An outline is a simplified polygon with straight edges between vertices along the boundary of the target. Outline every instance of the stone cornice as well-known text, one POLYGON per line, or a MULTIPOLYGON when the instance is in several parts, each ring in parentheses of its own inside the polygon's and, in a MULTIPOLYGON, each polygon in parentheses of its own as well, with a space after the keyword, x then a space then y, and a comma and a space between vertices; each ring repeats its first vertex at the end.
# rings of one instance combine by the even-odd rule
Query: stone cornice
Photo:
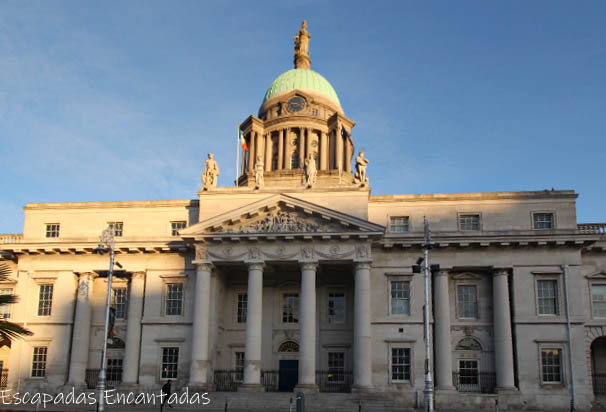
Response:
POLYGON ((418 201, 448 201, 471 200, 511 200, 558 199, 575 199, 579 196, 572 190, 564 190, 552 191, 547 190, 543 191, 531 191, 509 192, 489 192, 467 193, 437 194, 411 194, 389 195, 375 195, 370 197, 369 203, 381 203, 399 201, 413 202, 418 201))
POLYGON ((69 202, 47 203, 29 203, 22 208, 25 210, 45 210, 49 209, 53 210, 60 209, 69 209, 116 208, 130 208, 143 207, 147 208, 160 207, 173 207, 177 206, 186 207, 198 207, 200 202, 196 199, 191 199, 187 200, 160 200, 138 201, 114 201, 92 202, 69 202))
MULTIPOLYGON (((49 243, 51 242, 27 242, 21 243, 0 245, 0 250, 10 252, 15 254, 46 255, 78 255, 93 254, 93 252, 98 246, 98 240, 86 242, 69 241, 49 243)), ((182 253, 189 249, 185 243, 179 240, 174 240, 170 242, 124 242, 116 243, 115 250, 115 254, 172 253, 182 253)))

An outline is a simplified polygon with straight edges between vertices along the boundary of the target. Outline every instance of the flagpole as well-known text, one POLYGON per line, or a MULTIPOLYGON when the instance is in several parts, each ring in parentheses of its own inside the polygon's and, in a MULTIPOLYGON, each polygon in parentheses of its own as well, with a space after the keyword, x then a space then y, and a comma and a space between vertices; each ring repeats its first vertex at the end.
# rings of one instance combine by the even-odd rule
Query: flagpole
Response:
POLYGON ((240 137, 239 132, 240 134, 240 130, 238 127, 237 140, 237 153, 236 168, 236 172, 235 185, 238 186, 239 167, 240 161, 240 137))

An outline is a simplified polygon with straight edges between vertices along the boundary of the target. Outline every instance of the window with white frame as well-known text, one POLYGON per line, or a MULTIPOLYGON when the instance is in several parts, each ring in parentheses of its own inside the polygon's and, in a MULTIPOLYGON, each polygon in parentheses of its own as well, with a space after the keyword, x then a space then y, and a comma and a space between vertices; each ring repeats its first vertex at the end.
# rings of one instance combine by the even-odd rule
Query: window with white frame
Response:
POLYGON ((391 315, 410 315, 410 281, 391 281, 391 315))
POLYGON ((593 317, 606 317, 606 284, 592 284, 591 287, 591 291, 592 311, 593 317))
POLYGON ((235 379, 238 383, 239 382, 243 381, 243 377, 245 364, 245 352, 241 351, 237 351, 235 352, 234 353, 233 362, 235 373, 235 379))
POLYGON ((31 377, 37 378, 46 376, 47 351, 48 348, 45 346, 38 346, 33 348, 33 355, 32 362, 31 377))
POLYGON ((335 293, 329 293, 328 298, 328 324, 339 324, 345 322, 345 293, 333 292, 335 293))
POLYGON ((237 322, 240 323, 246 323, 247 319, 247 293, 241 293, 243 294, 238 294, 237 309, 237 322))
POLYGON ((391 348, 391 380, 397 382, 409 382, 411 378, 411 359, 410 348, 391 348))
MULTIPOLYGON (((12 316, 11 315, 12 304, 7 304, 0 306, 0 319, 8 319, 12 316)), ((13 293, 13 289, 11 288, 2 288, 4 289, 0 289, 0 295, 7 296, 12 295, 13 293)))
POLYGON ((108 222, 108 227, 113 229, 115 238, 116 237, 122 237, 123 235, 123 222, 108 222))
POLYGON ((409 217, 407 216, 390 216, 389 229, 390 232, 408 232, 409 230, 409 217))
POLYGON ((111 305, 115 312, 115 319, 125 319, 127 312, 127 291, 128 291, 126 287, 115 287, 117 288, 112 288, 111 305))
POLYGON ((46 238, 58 238, 60 233, 60 224, 58 223, 49 223, 51 224, 46 224, 46 238))
POLYGON ((459 230, 464 231, 480 231, 480 214, 459 214, 459 230))
POLYGON ((168 316, 178 316, 182 315, 183 303, 183 291, 184 293, 183 283, 166 283, 165 306, 165 314, 168 316))
POLYGON ((477 319, 478 317, 477 285, 458 285, 457 290, 458 318, 464 318, 477 319))
POLYGON ((39 286, 39 295, 38 316, 50 316, 52 309, 52 303, 54 286, 51 284, 43 284, 39 286))
POLYGON ((556 279, 539 279, 536 284, 537 286, 538 312, 541 315, 559 315, 558 294, 558 283, 556 279))
POLYGON ((328 352, 328 376, 327 378, 330 383, 340 383, 344 382, 345 378, 345 352, 328 352))
POLYGON ((540 352, 541 356, 541 379, 542 383, 563 383, 562 370, 562 351, 558 348, 541 348, 540 352))
POLYGON ((479 385, 479 361, 474 359, 459 359, 459 385, 463 385, 465 390, 472 391, 479 385))
POLYGON ((552 229, 555 227, 554 222, 554 213, 533 213, 533 228, 536 230, 543 230, 552 229))
POLYGON ((171 236, 179 236, 179 232, 180 230, 185 228, 186 226, 186 222, 184 221, 175 221, 171 222, 171 236))
POLYGON ((298 323, 299 309, 299 293, 285 293, 283 296, 283 323, 298 323))
POLYGON ((123 358, 108 358, 107 363, 106 380, 113 382, 122 382, 123 362, 123 358))
POLYGON ((179 347, 162 347, 161 379, 176 379, 178 375, 179 349, 179 347))

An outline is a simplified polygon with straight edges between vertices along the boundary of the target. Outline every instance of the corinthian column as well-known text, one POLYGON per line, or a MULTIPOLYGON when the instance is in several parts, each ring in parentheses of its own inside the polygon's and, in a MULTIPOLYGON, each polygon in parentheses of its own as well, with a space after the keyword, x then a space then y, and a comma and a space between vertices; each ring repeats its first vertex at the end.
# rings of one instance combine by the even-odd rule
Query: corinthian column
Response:
POLYGON ((371 326, 370 283, 370 263, 366 262, 355 262, 354 324, 354 366, 353 371, 354 383, 354 387, 359 390, 366 390, 372 388, 371 373, 371 326))
POLYGON ((261 366, 262 332, 262 300, 263 278, 263 263, 248 263, 248 291, 246 333, 245 342, 244 377, 244 381, 238 390, 263 391, 264 389, 260 379, 261 366))
POLYGON ((197 265, 195 288, 192 341, 192 349, 190 367, 189 387, 206 388, 208 384, 209 354, 210 296, 210 282, 212 266, 210 263, 200 262, 197 265))
POLYGON ((81 386, 85 384, 85 375, 88 362, 90 335, 92 308, 93 282, 95 274, 90 272, 80 274, 78 284, 76 296, 76 311, 73 330, 72 345, 72 349, 69 370, 68 385, 81 386))
POLYGON ((310 392, 314 392, 318 390, 316 383, 316 322, 316 274, 317 262, 306 262, 301 264, 301 288, 300 333, 299 374, 298 384, 296 389, 300 391, 310 392))
POLYGON ((510 309, 508 279, 508 272, 505 270, 498 270, 493 276, 494 333, 497 389, 515 389, 513 365, 513 350, 510 309))
POLYGON ((124 367, 122 376, 124 385, 132 385, 137 384, 140 353, 141 321, 143 310, 143 301, 145 278, 145 272, 136 272, 131 275, 130 292, 128 303, 127 326, 126 335, 125 352, 124 367))
POLYGON ((439 271, 434 278, 435 329, 435 337, 434 341, 436 356, 436 389, 442 389, 453 390, 454 388, 452 381, 452 367, 450 323, 450 311, 449 294, 448 271, 439 271))

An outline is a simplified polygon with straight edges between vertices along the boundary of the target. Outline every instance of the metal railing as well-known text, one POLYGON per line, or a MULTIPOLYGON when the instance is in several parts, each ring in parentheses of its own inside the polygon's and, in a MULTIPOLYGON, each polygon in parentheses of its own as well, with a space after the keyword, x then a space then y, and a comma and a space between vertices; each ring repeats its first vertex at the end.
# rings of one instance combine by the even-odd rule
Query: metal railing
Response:
POLYGON ((577 225, 578 230, 580 233, 595 234, 606 234, 606 223, 583 223, 577 225))
POLYGON ((458 372, 453 372, 453 384, 458 392, 487 393, 495 393, 496 383, 496 373, 487 372, 473 373, 465 372, 467 373, 462 374, 458 372))
POLYGON ((595 395, 606 395, 606 374, 593 374, 592 377, 593 387, 593 391, 595 395))
POLYGON ((352 371, 342 371, 330 370, 328 371, 316 371, 316 382, 319 388, 320 392, 341 392, 346 393, 351 391, 351 387, 353 383, 353 375, 352 371))
POLYGON ((23 238, 23 234, 0 234, 0 244, 10 244, 19 243, 21 242, 23 238))
POLYGON ((8 376, 9 370, 7 369, 0 369, 0 388, 6 388, 8 383, 8 376))
POLYGON ((277 392, 279 389, 279 370, 267 370, 265 371, 261 371, 261 382, 264 387, 266 392, 277 392))
MULTIPOLYGON (((113 389, 117 387, 122 381, 122 368, 108 367, 106 370, 106 379, 105 383, 106 389, 113 389)), ((100 369, 86 369, 86 374, 85 381, 88 389, 96 389, 97 387, 98 380, 100 369)))

